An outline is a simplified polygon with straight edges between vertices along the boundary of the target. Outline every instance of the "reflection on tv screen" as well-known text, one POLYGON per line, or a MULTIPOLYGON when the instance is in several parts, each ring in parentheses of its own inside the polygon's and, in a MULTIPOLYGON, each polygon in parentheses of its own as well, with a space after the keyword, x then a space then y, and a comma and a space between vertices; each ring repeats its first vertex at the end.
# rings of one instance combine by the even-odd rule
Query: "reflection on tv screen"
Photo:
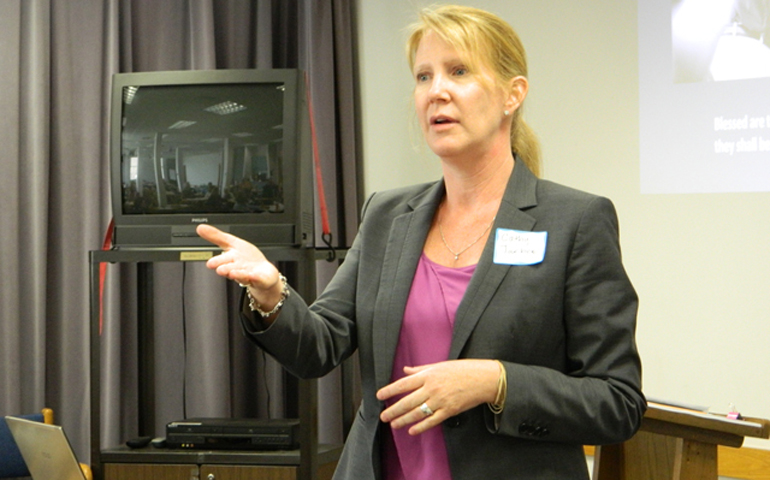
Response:
POLYGON ((129 87, 124 88, 121 141, 122 160, 121 171, 124 214, 223 213, 279 213, 284 211, 283 173, 283 123, 284 89, 281 83, 258 84, 176 85, 129 87))

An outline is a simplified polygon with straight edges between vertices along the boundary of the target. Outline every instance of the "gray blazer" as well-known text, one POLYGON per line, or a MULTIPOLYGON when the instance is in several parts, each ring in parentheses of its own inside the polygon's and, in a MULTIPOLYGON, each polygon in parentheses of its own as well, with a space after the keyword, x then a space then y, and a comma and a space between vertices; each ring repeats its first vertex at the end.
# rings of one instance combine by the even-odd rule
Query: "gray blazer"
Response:
MULTIPOLYGON (((517 161, 493 227, 548 233, 545 260, 535 265, 517 266, 494 264, 495 235, 491 234, 457 313, 449 359, 478 358, 502 360, 508 375, 508 391, 504 413, 494 416, 484 404, 445 421, 443 426, 453 479, 588 479, 582 446, 621 442, 635 434, 647 405, 641 391, 641 366, 634 339, 638 299, 621 263, 616 213, 611 201, 536 178, 522 163, 517 161)), ((374 194, 368 200, 359 232, 340 269, 326 289, 309 308, 297 295, 291 295, 274 325, 262 331, 247 312, 242 320, 248 335, 298 377, 322 377, 355 352, 359 351, 363 398, 335 475, 337 479, 364 480, 381 478, 379 434, 383 431, 379 416, 384 404, 375 398, 376 390, 389 383, 400 327, 412 279, 435 211, 444 194, 443 181, 374 194)))

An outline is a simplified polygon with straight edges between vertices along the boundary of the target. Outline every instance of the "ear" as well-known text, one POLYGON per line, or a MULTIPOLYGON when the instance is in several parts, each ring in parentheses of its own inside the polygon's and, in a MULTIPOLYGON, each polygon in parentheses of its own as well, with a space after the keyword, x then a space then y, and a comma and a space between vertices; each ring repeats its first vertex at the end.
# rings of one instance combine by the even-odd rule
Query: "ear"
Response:
POLYGON ((528 91, 528 81, 526 77, 522 76, 517 76, 509 81, 509 93, 505 105, 506 110, 513 112, 517 110, 523 102, 527 95, 528 91))

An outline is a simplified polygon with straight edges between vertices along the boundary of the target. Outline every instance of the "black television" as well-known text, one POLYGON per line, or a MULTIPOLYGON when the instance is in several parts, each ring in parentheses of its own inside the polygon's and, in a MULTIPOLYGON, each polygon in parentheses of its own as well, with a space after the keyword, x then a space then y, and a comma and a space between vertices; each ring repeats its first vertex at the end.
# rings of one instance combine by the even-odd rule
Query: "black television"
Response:
POLYGON ((114 74, 112 81, 111 114, 111 192, 114 223, 113 248, 194 247, 211 246, 194 232, 198 224, 208 223, 259 245, 312 246, 314 222, 312 151, 304 75, 298 69, 173 71, 114 74))

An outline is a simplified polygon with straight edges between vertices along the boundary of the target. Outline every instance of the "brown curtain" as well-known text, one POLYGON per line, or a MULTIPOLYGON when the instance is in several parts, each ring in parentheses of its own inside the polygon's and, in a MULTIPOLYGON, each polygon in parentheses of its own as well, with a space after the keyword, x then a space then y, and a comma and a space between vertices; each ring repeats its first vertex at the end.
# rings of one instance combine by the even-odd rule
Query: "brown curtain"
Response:
MULTIPOLYGON (((88 0, 3 0, 0 4, 0 144, 2 211, 0 218, 0 265, 4 276, 0 290, 0 414, 27 413, 48 406, 55 409, 57 423, 64 425, 81 461, 88 461, 89 417, 89 251, 100 248, 110 217, 108 128, 110 81, 112 73, 188 69, 266 68, 300 68, 308 72, 315 111, 324 183, 336 247, 348 245, 356 231, 359 200, 353 0, 88 0)), ((163 434, 165 422, 188 416, 281 416, 282 368, 243 339, 235 316, 240 288, 211 274, 202 263, 168 263, 153 265, 156 354, 156 434, 163 434)), ((137 434, 136 265, 109 265, 105 291, 101 381, 102 445, 116 445, 137 434)), ((337 372, 319 383, 321 442, 342 441, 341 380, 337 372)), ((319 286, 333 273, 334 265, 320 262, 319 286)))

